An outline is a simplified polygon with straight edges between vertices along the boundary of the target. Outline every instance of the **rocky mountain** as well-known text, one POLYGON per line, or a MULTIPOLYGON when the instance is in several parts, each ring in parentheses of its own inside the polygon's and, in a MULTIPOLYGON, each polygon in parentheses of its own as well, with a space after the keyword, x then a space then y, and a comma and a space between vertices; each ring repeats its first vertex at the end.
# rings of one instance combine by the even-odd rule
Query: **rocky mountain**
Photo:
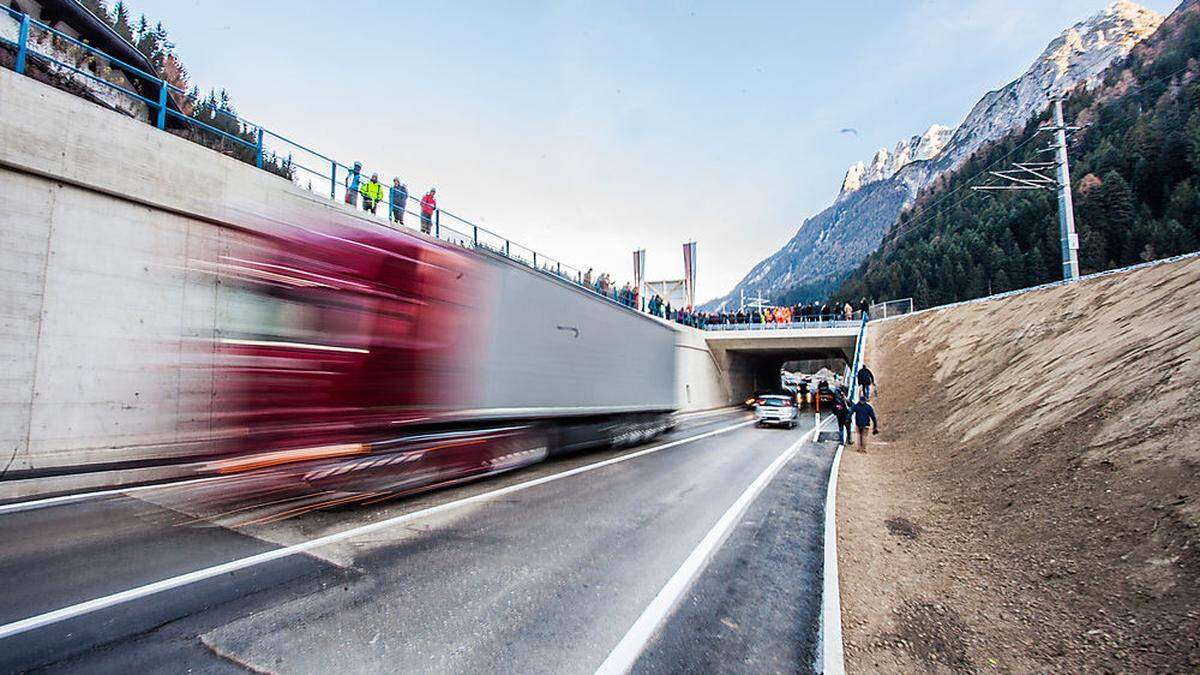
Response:
MULTIPOLYGON (((1080 128, 1069 138, 1081 275, 1190 252, 1200 249, 1200 0, 1185 0, 1155 33, 1136 45, 1129 55, 1108 68, 1097 85, 1076 87, 1064 104, 1064 120, 1080 128)), ((862 262, 831 295, 837 297, 912 298, 919 309, 1045 283, 1062 277, 1056 196, 1052 191, 972 192, 969 187, 990 181, 979 174, 993 164, 1044 160, 1045 135, 1037 131, 1050 117, 1047 110, 998 140, 984 145, 956 169, 946 172, 916 197, 914 218, 902 218, 885 234, 882 245, 862 262)))
POLYGON ((742 291, 783 302, 817 299, 830 291, 867 255, 877 249, 885 232, 922 188, 955 167, 986 143, 1000 138, 1046 109, 1048 95, 1062 93, 1082 83, 1093 84, 1113 61, 1128 54, 1137 43, 1154 32, 1164 19, 1158 14, 1126 0, 1118 0, 1095 15, 1062 31, 1021 76, 1002 88, 985 94, 953 132, 939 125, 898 144, 892 151, 880 148, 869 164, 857 163, 847 171, 838 196, 830 207, 804 221, 794 237, 781 249, 756 265, 726 296, 708 302, 701 308, 711 311, 735 304, 742 291))
POLYGON ((924 134, 912 136, 908 141, 899 141, 891 153, 885 148, 880 148, 873 158, 869 166, 860 161, 849 168, 844 178, 839 195, 839 199, 859 189, 865 185, 890 178, 911 162, 933 159, 939 155, 953 134, 953 130, 947 127, 934 124, 924 134))

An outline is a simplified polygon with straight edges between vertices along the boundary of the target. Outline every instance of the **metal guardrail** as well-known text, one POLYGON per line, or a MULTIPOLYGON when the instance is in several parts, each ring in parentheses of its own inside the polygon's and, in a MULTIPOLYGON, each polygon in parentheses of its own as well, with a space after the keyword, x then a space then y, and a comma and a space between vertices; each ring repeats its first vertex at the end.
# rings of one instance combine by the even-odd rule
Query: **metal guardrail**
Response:
MULTIPOLYGON (((190 101, 199 107, 205 102, 159 77, 123 61, 9 7, 0 5, 0 18, 6 15, 19 23, 17 41, 0 36, 0 44, 15 48, 14 72, 25 74, 32 60, 40 61, 52 70, 66 71, 101 85, 148 106, 155 126, 165 131, 169 120, 175 120, 253 153, 255 166, 263 169, 266 161, 281 162, 290 169, 293 185, 315 192, 317 186, 328 186, 328 199, 344 203, 348 178, 355 168, 218 107, 211 108, 211 112, 237 125, 235 135, 171 108, 171 99, 190 101), (102 60, 106 66, 138 80, 157 83, 157 96, 152 98, 110 81, 37 48, 35 30, 70 45, 89 57, 102 60), (310 177, 306 182, 297 178, 300 174, 310 177), (253 137, 253 143, 242 136, 253 137)), ((452 244, 491 252, 546 274, 571 282, 616 304, 634 309, 618 301, 615 293, 605 294, 592 284, 584 284, 584 273, 579 269, 513 241, 438 206, 431 215, 429 235, 452 244)), ((357 210, 389 227, 399 227, 392 217, 391 187, 385 185, 384 197, 373 211, 357 210)), ((402 227, 414 231, 422 215, 408 208, 409 203, 419 208, 421 195, 410 194, 402 212, 411 218, 402 227)), ((360 177, 368 177, 373 172, 361 170, 360 177)))
POLYGON ((865 337, 869 316, 863 316, 861 320, 858 336, 856 340, 854 360, 851 369, 850 385, 849 392, 848 401, 855 401, 857 386, 858 373, 862 363, 862 352, 865 345, 865 337))
POLYGON ((868 312, 871 319, 882 319, 910 313, 914 312, 914 305, 913 298, 904 298, 870 305, 868 312))

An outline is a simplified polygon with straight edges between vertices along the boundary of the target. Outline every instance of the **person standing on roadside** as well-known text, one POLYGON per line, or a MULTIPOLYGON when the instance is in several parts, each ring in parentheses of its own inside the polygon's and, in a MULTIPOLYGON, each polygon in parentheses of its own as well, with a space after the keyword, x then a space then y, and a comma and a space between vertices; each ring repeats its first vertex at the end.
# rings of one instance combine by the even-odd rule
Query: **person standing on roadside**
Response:
POLYGON ((870 304, 865 296, 860 301, 859 305, 859 309, 861 312, 863 317, 869 317, 869 312, 870 304))
POLYGON ((857 374, 857 380, 858 384, 861 389, 861 400, 868 400, 870 397, 870 392, 875 383, 875 379, 873 373, 864 363, 860 368, 857 374))
POLYGON ((437 208, 436 197, 436 188, 430 188, 421 201, 421 231, 426 234, 431 234, 432 230, 432 219, 437 208))
POLYGON ((363 197, 363 209, 373 214, 376 213, 378 203, 383 199, 383 188, 379 181, 377 173, 373 173, 369 181, 365 183, 361 186, 360 191, 363 197))
POLYGON ((858 431, 859 444, 858 451, 865 453, 868 445, 868 427, 871 427, 871 434, 878 434, 878 425, 877 418, 872 406, 863 397, 851 407, 855 425, 858 431))
POLYGON ((400 181, 398 177, 394 177, 392 186, 389 196, 389 202, 391 219, 398 224, 403 225, 408 193, 406 185, 400 181))
POLYGON ((854 310, 852 305, 847 301, 843 307, 843 314, 846 321, 853 321, 854 310))
POLYGON ((839 443, 849 445, 853 444, 853 439, 851 433, 851 425, 852 415, 849 403, 846 399, 842 387, 838 387, 834 392, 834 397, 832 406, 833 410, 833 414, 837 420, 839 443))

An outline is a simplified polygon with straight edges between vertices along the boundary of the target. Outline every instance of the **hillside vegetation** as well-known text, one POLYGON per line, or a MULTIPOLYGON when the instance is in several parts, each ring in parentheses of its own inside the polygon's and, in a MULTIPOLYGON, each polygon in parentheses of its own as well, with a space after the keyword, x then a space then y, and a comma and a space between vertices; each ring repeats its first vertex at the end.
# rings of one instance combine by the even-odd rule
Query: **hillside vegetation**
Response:
POLYGON ((867 360, 879 382, 875 403, 882 429, 866 456, 847 446, 838 490, 839 551, 849 672, 1196 672, 1200 667, 1200 406, 1200 256, 1181 261, 868 325, 867 360))
MULTIPOLYGON (((1092 90, 1076 89, 1064 108, 1068 122, 1084 128, 1072 135, 1070 145, 1077 231, 1081 239, 1080 263, 1083 274, 1197 250, 1200 241, 1200 1, 1188 0, 1124 59, 1107 70, 1102 85, 1092 90)), ((1007 169, 1012 162, 1046 161, 1048 154, 1038 152, 1053 140, 1037 128, 1048 121, 1046 115, 979 151, 957 170, 941 177, 903 214, 884 239, 883 245, 846 279, 833 297, 913 298, 921 308, 1048 282, 1061 277, 1056 195, 1051 191, 977 192, 969 188, 990 182, 987 170, 1007 169)))

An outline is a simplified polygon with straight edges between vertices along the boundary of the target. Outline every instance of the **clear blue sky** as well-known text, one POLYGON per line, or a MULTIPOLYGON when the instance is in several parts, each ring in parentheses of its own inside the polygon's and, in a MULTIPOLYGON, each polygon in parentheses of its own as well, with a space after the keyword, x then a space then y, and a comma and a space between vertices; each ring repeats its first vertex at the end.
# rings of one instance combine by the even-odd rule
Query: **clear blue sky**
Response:
MULTIPOLYGON (((412 3, 363 1, 342 4, 307 0, 129 0, 130 7, 166 24, 197 85, 228 88, 241 114, 346 162, 359 159, 387 179, 398 174, 417 194, 435 184, 441 205, 573 265, 609 271, 620 283, 631 278, 631 250, 646 247, 650 279, 682 276, 681 243, 698 240, 700 300, 724 293, 756 262, 787 241, 804 219, 831 203, 847 166, 935 123, 957 125, 981 95, 1017 77, 1061 29, 1102 9, 1102 0, 948 0, 745 3, 711 2, 412 3), (859 137, 838 133, 843 126, 859 129, 859 137)), ((1145 0, 1142 4, 1165 15, 1173 0, 1145 0)))

